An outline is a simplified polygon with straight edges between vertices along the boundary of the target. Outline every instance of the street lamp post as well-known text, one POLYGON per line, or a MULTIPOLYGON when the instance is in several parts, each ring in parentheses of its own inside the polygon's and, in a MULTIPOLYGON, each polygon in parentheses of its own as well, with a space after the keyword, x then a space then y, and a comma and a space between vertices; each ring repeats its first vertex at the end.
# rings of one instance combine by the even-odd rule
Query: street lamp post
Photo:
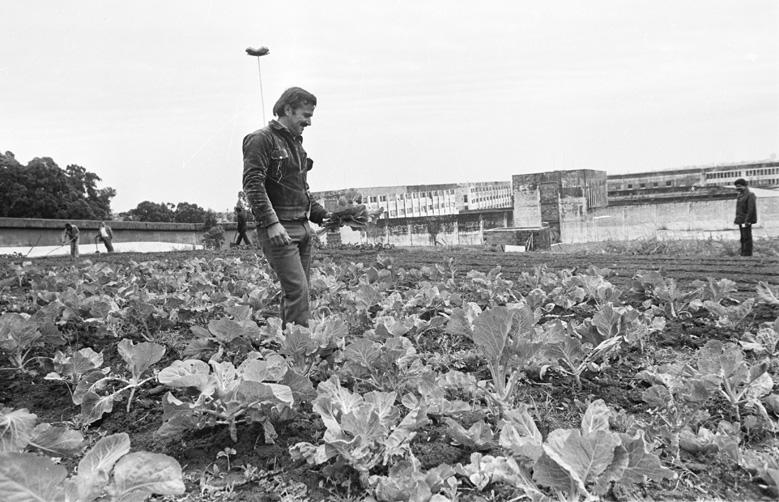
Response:
POLYGON ((269 50, 266 46, 262 46, 256 49, 248 46, 245 50, 246 54, 250 56, 257 57, 258 70, 259 78, 259 84, 261 103, 261 108, 263 120, 263 126, 266 122, 264 107, 264 100, 262 82, 261 66, 260 61, 260 57, 264 56, 269 54, 269 50))

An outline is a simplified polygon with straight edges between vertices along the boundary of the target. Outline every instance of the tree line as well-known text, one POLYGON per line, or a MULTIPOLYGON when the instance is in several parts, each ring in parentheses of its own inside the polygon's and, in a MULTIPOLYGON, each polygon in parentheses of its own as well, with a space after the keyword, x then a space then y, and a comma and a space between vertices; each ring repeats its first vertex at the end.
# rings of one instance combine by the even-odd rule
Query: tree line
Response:
MULTIPOLYGON (((12 152, 0 153, 0 217, 27 218, 112 220, 111 201, 116 195, 116 190, 110 187, 98 188, 97 183, 103 180, 97 175, 76 164, 67 165, 63 170, 51 157, 36 157, 24 165, 17 160, 12 152)), ((193 203, 181 202, 177 204, 144 201, 123 215, 125 219, 136 221, 162 222, 203 223, 208 227, 216 225, 216 214, 193 203)))

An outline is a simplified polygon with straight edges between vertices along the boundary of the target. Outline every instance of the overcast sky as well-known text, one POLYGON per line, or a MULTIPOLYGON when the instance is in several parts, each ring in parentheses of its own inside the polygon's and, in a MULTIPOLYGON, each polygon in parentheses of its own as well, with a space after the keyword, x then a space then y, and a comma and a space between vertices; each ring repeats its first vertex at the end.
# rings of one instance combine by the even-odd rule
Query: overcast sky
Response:
POLYGON ((128 210, 141 201, 192 202, 221 211, 233 206, 241 183, 243 135, 262 126, 257 60, 244 54, 245 47, 266 45, 272 51, 261 60, 266 118, 270 121, 272 105, 284 89, 297 84, 318 96, 319 103, 303 144, 316 164, 308 179, 312 190, 384 185, 510 180, 512 175, 558 169, 590 168, 616 173, 764 159, 779 154, 779 1, 747 0, 429 1, 145 1, 85 0, 73 1, 4 1, 0 37, 0 151, 11 150, 23 164, 37 156, 50 156, 61 166, 76 163, 101 176, 104 184, 117 189, 114 211, 128 210))

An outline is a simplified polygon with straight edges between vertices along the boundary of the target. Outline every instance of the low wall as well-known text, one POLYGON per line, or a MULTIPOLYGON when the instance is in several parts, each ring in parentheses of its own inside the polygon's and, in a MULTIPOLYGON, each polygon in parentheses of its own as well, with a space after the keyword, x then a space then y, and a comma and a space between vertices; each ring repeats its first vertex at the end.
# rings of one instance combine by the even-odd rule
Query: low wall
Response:
MULTIPOLYGON (((59 245, 65 223, 69 222, 76 225, 80 231, 80 243, 85 244, 93 243, 100 221, 93 220, 69 220, 14 218, 0 218, 0 247, 48 246, 59 245)), ((107 221, 113 232, 113 243, 132 242, 160 242, 193 245, 200 245, 204 228, 202 224, 121 221, 107 221)), ((225 229, 228 242, 234 237, 236 223, 221 224, 225 229)))
POLYGON ((462 245, 481 245, 483 241, 483 231, 489 229, 510 226, 513 220, 512 209, 496 209, 430 217, 380 219, 376 226, 367 232, 363 231, 355 231, 348 228, 341 229, 341 241, 348 244, 367 243, 384 243, 399 246, 462 245), (434 242, 431 234, 435 235, 434 242))
MULTIPOLYGON (((579 243, 609 240, 629 240, 645 238, 670 239, 713 238, 738 238, 737 228, 733 223, 735 212, 735 198, 713 199, 634 202, 593 209, 582 215, 569 214, 561 220, 561 243, 579 243)), ((754 190, 757 194, 758 223, 752 232, 755 238, 779 237, 779 193, 767 190, 754 190)))

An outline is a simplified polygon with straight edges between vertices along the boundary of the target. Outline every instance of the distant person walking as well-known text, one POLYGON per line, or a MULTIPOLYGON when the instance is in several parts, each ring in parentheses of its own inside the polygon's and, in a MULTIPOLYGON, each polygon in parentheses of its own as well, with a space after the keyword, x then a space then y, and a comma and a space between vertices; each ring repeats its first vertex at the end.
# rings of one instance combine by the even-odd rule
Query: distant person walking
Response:
POLYGON ((112 237, 113 239, 112 229, 104 222, 100 222, 97 233, 95 237, 95 243, 97 244, 98 241, 102 241, 106 248, 107 252, 111 253, 115 251, 112 245, 112 237))
POLYGON ((237 225, 237 233, 235 241, 236 246, 240 245, 242 241, 251 246, 251 242, 246 233, 247 227, 247 218, 246 213, 241 206, 236 206, 235 210, 237 225))
POLYGON ((749 190, 747 180, 740 178, 735 181, 735 187, 738 192, 738 197, 736 203, 736 214, 734 224, 739 225, 740 232, 741 256, 752 256, 753 249, 752 230, 752 225, 757 223, 756 196, 749 190))
POLYGON ((61 239, 62 246, 68 243, 70 244, 71 257, 75 259, 79 257, 79 243, 80 235, 78 227, 69 223, 66 223, 61 239))

